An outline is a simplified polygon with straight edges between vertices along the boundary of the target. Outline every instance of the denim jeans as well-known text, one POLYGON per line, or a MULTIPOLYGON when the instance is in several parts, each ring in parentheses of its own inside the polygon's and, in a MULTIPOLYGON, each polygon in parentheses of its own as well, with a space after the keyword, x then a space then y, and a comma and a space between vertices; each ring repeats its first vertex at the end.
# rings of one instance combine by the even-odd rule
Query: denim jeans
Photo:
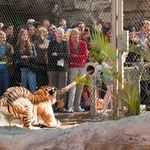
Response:
POLYGON ((7 66, 7 64, 0 64, 0 88, 1 92, 4 92, 8 87, 9 89, 10 83, 10 74, 9 70, 7 66))
POLYGON ((29 89, 32 93, 36 91, 36 84, 37 86, 36 79, 36 73, 32 72, 31 69, 27 68, 21 68, 21 82, 20 86, 27 88, 29 87, 29 89))

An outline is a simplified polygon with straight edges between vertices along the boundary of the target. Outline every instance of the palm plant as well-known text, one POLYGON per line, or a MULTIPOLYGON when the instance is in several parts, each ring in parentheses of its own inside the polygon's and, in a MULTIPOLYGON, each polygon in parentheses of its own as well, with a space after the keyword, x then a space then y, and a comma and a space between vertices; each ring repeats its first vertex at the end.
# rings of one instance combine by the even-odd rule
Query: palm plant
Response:
MULTIPOLYGON (((117 74, 119 73, 113 70, 113 69, 115 66, 117 57, 115 53, 115 51, 112 47, 112 44, 107 41, 107 40, 102 33, 95 31, 97 32, 92 33, 91 39, 93 48, 92 49, 90 53, 90 56, 94 58, 95 60, 96 61, 100 63, 100 64, 104 61, 106 61, 110 63, 112 67, 112 69, 109 68, 107 69, 106 67, 107 72, 115 79, 116 79, 120 82, 122 82, 121 75, 122 74, 117 74)), ((130 85, 126 82, 125 81, 124 87, 119 93, 121 96, 122 101, 127 107, 130 113, 130 115, 138 115, 140 112, 140 99, 138 91, 135 87, 132 86, 135 84, 130 84, 130 85)), ((130 78, 130 75, 128 74, 127 78, 130 78)), ((132 83, 134 82, 129 82, 132 83)))
POLYGON ((126 81, 124 83, 124 88, 120 91, 122 102, 127 108, 128 110, 128 115, 139 115, 140 113, 140 97, 138 87, 136 86, 135 85, 133 80, 131 80, 131 76, 130 73, 127 77, 126 81))
POLYGON ((112 44, 108 42, 105 36, 101 33, 97 31, 94 31, 91 36, 92 48, 90 51, 90 56, 94 58, 95 60, 96 61, 101 64, 103 60, 104 61, 105 60, 106 61, 113 62, 113 64, 116 60, 115 50, 112 48, 112 44))

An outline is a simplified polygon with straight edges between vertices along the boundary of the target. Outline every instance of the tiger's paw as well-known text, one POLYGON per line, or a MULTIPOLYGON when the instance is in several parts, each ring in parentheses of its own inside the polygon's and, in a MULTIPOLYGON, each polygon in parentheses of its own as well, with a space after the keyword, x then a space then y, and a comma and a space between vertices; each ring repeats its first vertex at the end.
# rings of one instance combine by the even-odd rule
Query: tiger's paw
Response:
POLYGON ((27 129, 33 130, 37 130, 42 129, 40 127, 32 126, 31 126, 28 128, 27 129))
POLYGON ((55 127, 60 127, 61 125, 61 123, 58 119, 57 122, 57 126, 55 127))
POLYGON ((61 126, 61 125, 60 121, 56 119, 56 120, 50 123, 48 127, 51 128, 56 128, 61 126))

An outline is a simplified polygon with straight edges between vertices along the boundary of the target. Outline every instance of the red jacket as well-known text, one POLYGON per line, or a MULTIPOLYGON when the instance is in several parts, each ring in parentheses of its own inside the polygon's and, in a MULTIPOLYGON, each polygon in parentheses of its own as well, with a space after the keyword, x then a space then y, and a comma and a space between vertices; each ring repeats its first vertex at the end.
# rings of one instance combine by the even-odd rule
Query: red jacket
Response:
POLYGON ((77 49, 76 50, 73 43, 70 39, 69 46, 70 50, 69 63, 69 68, 81 68, 85 66, 88 56, 89 51, 88 53, 88 51, 86 42, 85 42, 81 40, 79 41, 79 45, 77 49))

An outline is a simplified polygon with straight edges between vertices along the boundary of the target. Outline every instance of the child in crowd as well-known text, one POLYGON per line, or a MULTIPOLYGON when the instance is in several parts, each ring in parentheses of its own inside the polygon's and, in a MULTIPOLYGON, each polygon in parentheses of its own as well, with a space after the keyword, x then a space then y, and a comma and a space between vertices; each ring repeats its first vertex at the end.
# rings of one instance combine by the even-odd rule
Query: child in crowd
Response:
MULTIPOLYGON (((94 63, 98 64, 96 66, 98 70, 100 70, 96 76, 96 80, 97 92, 97 109, 103 113, 104 114, 105 114, 107 109, 108 109, 109 104, 112 102, 112 98, 113 84, 113 78, 112 73, 111 66, 109 62, 104 60, 101 64, 101 65, 97 62, 94 63), (102 92, 101 89, 103 90, 102 85, 99 84, 103 82, 106 87, 105 95, 104 96, 104 100, 102 101, 100 92, 102 92)), ((89 62, 93 62, 94 61, 92 57, 89 56, 88 60, 89 62)))
POLYGON ((108 63, 104 61, 103 63, 102 61, 101 67, 102 75, 102 79, 103 81, 106 86, 107 90, 104 97, 104 101, 102 113, 105 114, 107 109, 108 109, 109 104, 112 102, 112 98, 113 86, 113 78, 111 69, 111 65, 108 64, 110 63, 108 63))
POLYGON ((85 110, 86 111, 90 110, 90 106, 91 102, 90 97, 90 90, 88 85, 85 85, 83 88, 83 89, 81 97, 81 108, 85 110))
MULTIPOLYGON (((88 62, 94 62, 96 63, 96 67, 98 71, 96 75, 96 96, 97 110, 100 111, 102 110, 102 98, 101 100, 100 95, 101 89, 100 91, 101 85, 100 87, 101 81, 101 76, 100 78, 101 70, 101 65, 97 62, 95 62, 93 58, 89 55, 88 58, 88 62)), ((86 111, 90 110, 91 100, 90 93, 91 87, 89 85, 85 85, 83 89, 83 90, 81 98, 81 107, 86 111)))
MULTIPOLYGON (((91 104, 90 91, 90 86, 86 85, 85 85, 83 89, 83 90, 81 98, 81 108, 85 110, 85 111, 89 111, 90 109, 91 104)), ((100 90, 98 86, 96 89, 96 96, 97 110, 100 111, 102 110, 103 106, 102 102, 103 104, 103 102, 101 98, 99 97, 100 93, 100 90)))

